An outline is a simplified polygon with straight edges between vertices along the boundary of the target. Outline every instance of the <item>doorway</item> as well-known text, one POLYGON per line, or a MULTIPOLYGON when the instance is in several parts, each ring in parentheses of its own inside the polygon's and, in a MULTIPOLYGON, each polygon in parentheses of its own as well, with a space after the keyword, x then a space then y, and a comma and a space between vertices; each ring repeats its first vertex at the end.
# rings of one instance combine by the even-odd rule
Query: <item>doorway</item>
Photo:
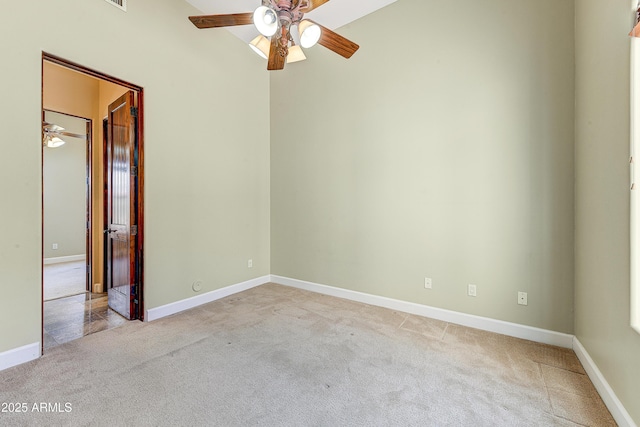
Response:
POLYGON ((143 319, 143 226, 142 203, 143 189, 142 88, 43 52, 42 64, 43 164, 43 350, 83 336, 120 325, 128 320, 143 319), (44 145, 53 137, 63 140, 68 151, 78 150, 79 141, 84 137, 84 163, 74 166, 75 178, 72 185, 57 185, 66 190, 75 189, 76 200, 73 211, 55 193, 55 178, 62 174, 51 171, 55 157, 63 158, 63 150, 44 145), (116 232, 109 232, 114 226, 114 208, 121 214, 125 198, 130 219, 116 232), (126 115, 123 109, 114 112, 113 103, 127 96, 126 115), (83 188, 83 212, 79 215, 77 211, 78 186, 83 188), (67 223, 71 233, 52 227, 56 222, 67 223), (131 298, 126 311, 121 310, 124 292, 131 298), (130 120, 127 135, 122 133, 123 120, 130 120), (119 306, 111 301, 111 294, 118 295, 119 306), (73 235, 73 243, 57 241, 73 235), (81 183, 77 182, 80 168, 84 173, 81 183), (44 131, 46 122, 55 132, 44 131), (119 249, 114 258, 113 247, 119 249), (78 253, 67 255, 69 251, 78 253))
POLYGON ((82 294, 90 290, 91 272, 88 266, 91 262, 89 225, 90 197, 91 192, 89 179, 90 163, 91 120, 49 110, 43 110, 43 204, 44 300, 47 301, 82 294))

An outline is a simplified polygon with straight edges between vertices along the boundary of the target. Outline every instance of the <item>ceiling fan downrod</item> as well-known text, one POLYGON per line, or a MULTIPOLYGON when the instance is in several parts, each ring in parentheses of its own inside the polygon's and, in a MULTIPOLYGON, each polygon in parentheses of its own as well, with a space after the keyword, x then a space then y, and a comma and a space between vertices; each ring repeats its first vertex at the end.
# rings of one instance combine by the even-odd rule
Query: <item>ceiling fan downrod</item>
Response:
POLYGON ((289 42, 291 38, 288 27, 282 26, 282 34, 278 41, 278 54, 285 59, 288 55, 289 46, 289 42))

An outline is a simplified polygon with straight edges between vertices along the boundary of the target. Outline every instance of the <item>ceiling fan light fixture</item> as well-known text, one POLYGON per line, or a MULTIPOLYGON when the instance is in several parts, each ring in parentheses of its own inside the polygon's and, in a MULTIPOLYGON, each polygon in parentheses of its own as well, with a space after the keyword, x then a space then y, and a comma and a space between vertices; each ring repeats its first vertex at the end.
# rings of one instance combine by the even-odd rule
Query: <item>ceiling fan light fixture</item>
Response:
POLYGON ((249 44, 253 51, 266 60, 268 58, 270 47, 270 43, 268 39, 262 35, 258 35, 257 37, 252 40, 249 44))
POLYGON ((300 38, 300 45, 305 48, 309 48, 314 46, 319 40, 321 35, 321 31, 320 27, 316 24, 312 22, 307 20, 302 20, 298 25, 298 30, 300 38))
POLYGON ((57 136, 52 136, 48 134, 45 137, 44 141, 44 145, 49 148, 57 148, 65 144, 65 143, 66 142, 57 136))
POLYGON ((288 54, 286 61, 287 63, 291 63, 301 61, 306 59, 306 56, 305 56, 303 51, 300 46, 296 45, 292 45, 294 46, 289 47, 288 54))
POLYGON ((254 11, 253 18, 253 22, 258 31, 265 37, 270 37, 276 33, 278 26, 278 21, 276 12, 272 9, 266 6, 260 6, 254 11))

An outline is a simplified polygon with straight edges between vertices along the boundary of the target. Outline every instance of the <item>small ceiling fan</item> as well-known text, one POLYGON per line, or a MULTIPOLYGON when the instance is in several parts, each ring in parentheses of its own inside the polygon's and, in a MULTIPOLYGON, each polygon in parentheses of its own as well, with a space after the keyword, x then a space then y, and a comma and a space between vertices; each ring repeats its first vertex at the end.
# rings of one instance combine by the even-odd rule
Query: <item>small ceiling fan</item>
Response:
POLYGON ((43 146, 50 148, 56 148, 63 145, 67 142, 60 137, 65 136, 84 139, 87 136, 85 135, 68 132, 62 127, 51 123, 43 122, 43 146))
POLYGON ((304 14, 316 9, 330 0, 262 0, 261 5, 254 12, 197 16, 189 16, 190 21, 200 29, 254 24, 257 29, 261 34, 249 44, 256 52, 268 60, 267 70, 284 70, 285 63, 305 59, 301 47, 308 48, 313 46, 317 43, 348 59, 359 49, 358 45, 323 26, 312 21, 304 18, 304 14), (295 26, 298 30, 295 39, 290 29, 295 26), (296 38, 301 46, 296 45, 296 38))

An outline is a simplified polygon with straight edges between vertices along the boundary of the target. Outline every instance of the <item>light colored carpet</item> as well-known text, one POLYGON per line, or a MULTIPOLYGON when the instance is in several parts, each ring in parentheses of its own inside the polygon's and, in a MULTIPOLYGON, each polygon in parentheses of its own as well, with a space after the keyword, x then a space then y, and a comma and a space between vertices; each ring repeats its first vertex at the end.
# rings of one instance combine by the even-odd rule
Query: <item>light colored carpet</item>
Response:
POLYGON ((615 424, 572 351, 516 339, 273 284, 267 284, 156 322, 144 323, 136 321, 56 347, 36 361, 0 372, 0 402, 27 402, 28 413, 1 413, 0 424, 11 425, 282 426, 607 426, 615 424), (57 403, 63 412, 48 413, 32 412, 33 403, 57 403), (66 402, 71 411, 64 412, 66 402))
POLYGON ((46 301, 58 298, 80 294, 86 292, 86 268, 85 261, 77 261, 73 262, 69 262, 45 265, 43 270, 44 282, 44 300, 46 301))

